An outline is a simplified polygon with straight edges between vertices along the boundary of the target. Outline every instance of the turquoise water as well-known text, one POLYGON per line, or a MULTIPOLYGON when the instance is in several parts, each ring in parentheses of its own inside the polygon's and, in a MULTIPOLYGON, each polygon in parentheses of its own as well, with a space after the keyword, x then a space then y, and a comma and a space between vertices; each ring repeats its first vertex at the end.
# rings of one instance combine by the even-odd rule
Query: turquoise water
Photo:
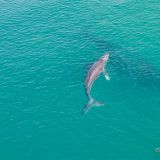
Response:
POLYGON ((156 0, 147 0, 143 1, 133 0, 97 0, 91 1, 83 0, 79 1, 55 0, 6 1, 0 0, 0 102, 0 160, 101 160, 105 159, 110 160, 160 160, 160 153, 155 152, 155 148, 160 147, 160 101, 159 97, 160 89, 160 21, 160 2, 156 0), (84 88, 84 81, 87 71, 87 66, 97 60, 106 51, 110 51, 110 58, 106 67, 112 80, 106 81, 102 74, 94 84, 91 93, 93 97, 104 102, 105 106, 91 109, 85 116, 81 116, 81 112, 88 99, 87 99, 84 88))

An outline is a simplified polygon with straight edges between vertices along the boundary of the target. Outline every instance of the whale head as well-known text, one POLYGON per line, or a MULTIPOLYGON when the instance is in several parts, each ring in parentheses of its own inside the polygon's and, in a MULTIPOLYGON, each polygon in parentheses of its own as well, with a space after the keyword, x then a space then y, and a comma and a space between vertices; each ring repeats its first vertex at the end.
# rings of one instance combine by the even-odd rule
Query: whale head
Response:
POLYGON ((107 61, 109 57, 109 53, 105 53, 101 58, 105 63, 107 61))

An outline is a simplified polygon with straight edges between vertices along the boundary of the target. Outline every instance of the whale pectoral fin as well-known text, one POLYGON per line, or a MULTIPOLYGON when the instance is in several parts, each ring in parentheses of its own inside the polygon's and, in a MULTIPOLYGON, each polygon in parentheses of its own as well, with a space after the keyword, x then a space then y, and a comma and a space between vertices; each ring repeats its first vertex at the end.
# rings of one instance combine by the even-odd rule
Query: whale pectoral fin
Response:
POLYGON ((111 80, 110 79, 109 75, 105 69, 104 68, 103 73, 104 75, 107 80, 111 80))
POLYGON ((87 71, 88 70, 92 67, 93 63, 88 63, 90 64, 85 64, 84 67, 87 71))

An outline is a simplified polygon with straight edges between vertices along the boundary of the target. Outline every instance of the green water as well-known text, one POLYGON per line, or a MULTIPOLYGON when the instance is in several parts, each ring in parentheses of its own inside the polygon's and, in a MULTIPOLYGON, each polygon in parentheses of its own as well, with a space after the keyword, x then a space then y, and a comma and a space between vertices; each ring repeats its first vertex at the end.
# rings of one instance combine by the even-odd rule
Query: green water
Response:
POLYGON ((27 1, 9 0, 0 0, 0 115, 0 160, 160 160, 160 153, 155 152, 155 148, 160 146, 160 101, 159 97, 160 89, 160 26, 160 2, 157 0, 96 0, 92 1, 82 0, 78 1, 56 0, 31 0, 27 1), (80 115, 82 110, 87 101, 87 99, 84 88, 84 81, 87 71, 87 65, 97 60, 106 51, 110 51, 111 57, 106 67, 112 80, 106 81, 102 74, 93 85, 91 94, 95 98, 104 102, 105 106, 91 109, 85 116, 80 115))

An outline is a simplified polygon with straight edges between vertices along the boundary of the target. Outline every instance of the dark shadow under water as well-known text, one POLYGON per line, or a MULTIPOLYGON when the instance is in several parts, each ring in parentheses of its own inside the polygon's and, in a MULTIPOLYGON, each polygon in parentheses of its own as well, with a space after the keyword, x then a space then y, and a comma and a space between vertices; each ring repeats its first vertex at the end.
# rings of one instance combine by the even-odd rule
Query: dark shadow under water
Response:
POLYGON ((97 49, 98 50, 104 54, 105 52, 109 52, 110 54, 109 67, 110 65, 111 70, 118 74, 121 77, 125 80, 130 82, 130 85, 135 85, 135 86, 139 85, 144 88, 148 89, 152 89, 159 90, 160 88, 160 70, 157 69, 153 64, 148 62, 144 59, 139 57, 133 53, 133 57, 128 55, 132 55, 131 51, 127 51, 127 49, 123 49, 122 47, 114 45, 98 37, 92 36, 90 34, 86 34, 86 33, 81 37, 83 38, 84 36, 85 40, 86 40, 91 43, 94 44, 97 49), (128 52, 130 54, 124 54, 128 52))

